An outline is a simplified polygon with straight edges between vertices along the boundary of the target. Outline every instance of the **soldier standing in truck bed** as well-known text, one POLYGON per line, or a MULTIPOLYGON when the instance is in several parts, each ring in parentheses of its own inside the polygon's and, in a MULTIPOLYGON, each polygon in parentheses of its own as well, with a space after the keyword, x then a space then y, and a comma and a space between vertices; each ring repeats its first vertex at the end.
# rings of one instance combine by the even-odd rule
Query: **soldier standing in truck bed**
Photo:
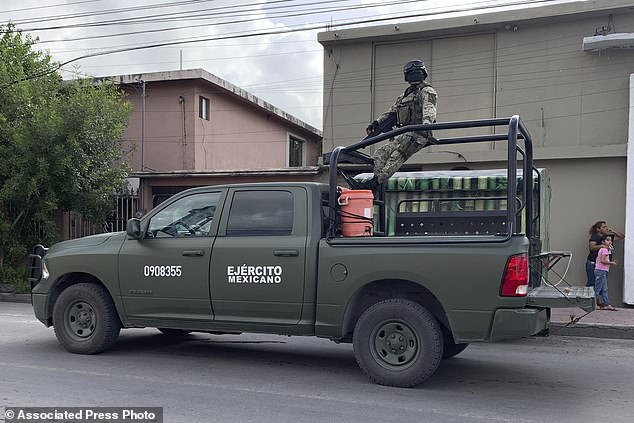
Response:
MULTIPOLYGON (((365 129, 368 134, 377 135, 377 130, 391 119, 395 122, 389 127, 394 126, 398 127, 416 124, 428 124, 436 122, 437 93, 430 84, 423 81, 429 76, 422 60, 411 60, 404 65, 404 78, 410 85, 389 110, 380 116, 365 129)), ((407 159, 429 143, 432 138, 430 131, 419 131, 406 133, 391 139, 373 154, 374 168, 374 178, 365 184, 367 188, 373 189, 384 182, 398 170, 407 159)))

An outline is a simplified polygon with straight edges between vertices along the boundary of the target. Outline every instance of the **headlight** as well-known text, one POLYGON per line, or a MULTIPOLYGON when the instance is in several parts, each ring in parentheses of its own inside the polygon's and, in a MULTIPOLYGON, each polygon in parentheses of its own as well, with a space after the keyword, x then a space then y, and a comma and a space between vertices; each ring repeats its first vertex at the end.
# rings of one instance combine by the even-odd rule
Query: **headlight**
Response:
POLYGON ((49 279, 47 278, 51 275, 50 274, 47 268, 46 263, 43 259, 42 264, 42 279, 49 279))

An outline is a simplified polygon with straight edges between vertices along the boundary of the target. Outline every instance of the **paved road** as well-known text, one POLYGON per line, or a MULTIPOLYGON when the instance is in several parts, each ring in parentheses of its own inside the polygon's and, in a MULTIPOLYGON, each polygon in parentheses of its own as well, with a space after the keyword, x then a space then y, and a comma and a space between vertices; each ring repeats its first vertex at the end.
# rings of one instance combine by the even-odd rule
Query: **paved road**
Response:
POLYGON ((387 388, 370 383, 357 367, 351 345, 337 345, 326 340, 259 335, 223 336, 195 335, 181 341, 169 339, 153 329, 125 330, 112 351, 94 356, 71 355, 58 345, 52 330, 44 327, 32 316, 29 304, 0 303, 0 415, 4 406, 162 406, 166 423, 225 422, 283 423, 330 422, 426 422, 479 422, 560 423, 631 422, 634 408, 634 341, 567 337, 534 338, 505 343, 472 345, 458 357, 444 362, 432 378, 415 389, 387 388))

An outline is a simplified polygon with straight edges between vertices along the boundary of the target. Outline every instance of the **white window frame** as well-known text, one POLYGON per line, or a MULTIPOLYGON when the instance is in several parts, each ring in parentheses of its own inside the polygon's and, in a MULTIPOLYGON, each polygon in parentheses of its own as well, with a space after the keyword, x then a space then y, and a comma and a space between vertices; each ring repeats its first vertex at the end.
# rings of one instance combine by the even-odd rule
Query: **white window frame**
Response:
POLYGON ((202 95, 199 95, 199 118, 209 121, 210 119, 210 100, 209 98, 202 95))
POLYGON ((302 167, 306 166, 306 161, 307 151, 306 153, 307 147, 306 149, 307 144, 306 140, 294 134, 288 133, 286 147, 286 167, 302 167), (302 146, 301 157, 301 162, 299 166, 291 166, 291 156, 290 152, 291 144, 293 140, 300 142, 302 146))

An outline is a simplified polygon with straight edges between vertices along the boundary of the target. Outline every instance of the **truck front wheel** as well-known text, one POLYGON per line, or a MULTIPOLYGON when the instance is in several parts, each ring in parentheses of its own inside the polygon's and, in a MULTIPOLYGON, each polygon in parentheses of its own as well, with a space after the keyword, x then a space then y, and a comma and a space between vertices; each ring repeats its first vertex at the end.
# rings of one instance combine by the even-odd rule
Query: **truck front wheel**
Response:
POLYGON ((353 343, 356 359, 360 367, 367 376, 378 384, 399 387, 410 387, 418 385, 433 374, 441 361, 443 354, 443 335, 440 326, 434 317, 420 304, 404 299, 388 299, 375 304, 363 313, 356 324, 353 336, 353 343))
POLYGON ((90 283, 79 283, 68 287, 60 295, 55 303, 53 311, 53 323, 56 336, 61 345, 70 352, 80 354, 94 354, 104 351, 114 344, 120 332, 121 324, 112 300, 108 292, 103 286, 90 283))

